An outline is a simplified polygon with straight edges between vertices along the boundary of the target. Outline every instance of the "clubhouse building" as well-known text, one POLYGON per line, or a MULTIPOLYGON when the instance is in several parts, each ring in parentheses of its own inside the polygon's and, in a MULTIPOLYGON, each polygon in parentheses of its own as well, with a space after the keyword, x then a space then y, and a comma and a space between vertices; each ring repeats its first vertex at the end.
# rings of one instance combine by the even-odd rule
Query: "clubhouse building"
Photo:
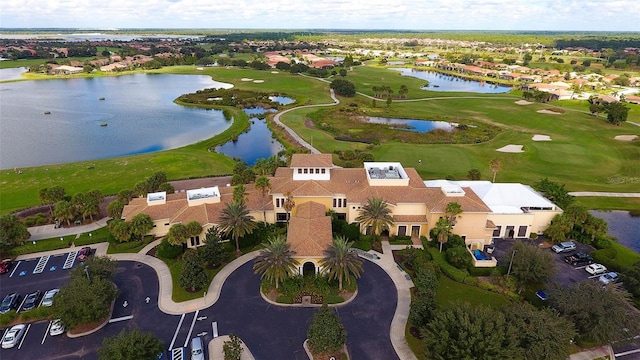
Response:
MULTIPOLYGON (((496 184, 485 181, 453 181, 441 180, 423 181, 414 168, 404 168, 400 162, 366 162, 362 168, 342 168, 334 166, 331 154, 294 154, 289 167, 278 168, 274 176, 270 178, 270 192, 262 197, 252 184, 245 185, 248 194, 247 207, 255 220, 269 223, 290 221, 287 238, 300 264, 300 272, 318 271, 323 252, 332 241, 331 218, 326 214, 330 209, 341 219, 353 223, 369 198, 382 198, 391 210, 394 223, 387 231, 390 236, 403 235, 416 239, 426 236, 440 218, 446 216, 445 211, 448 204, 454 202, 460 205, 463 212, 458 216, 452 231, 463 238, 474 258, 475 266, 495 266, 495 258, 477 259, 475 250, 484 251, 494 237, 515 238, 526 238, 532 233, 542 233, 556 214, 561 214, 562 210, 529 187, 521 184, 496 184), (284 207, 287 196, 295 203, 289 215, 284 207)), ((225 204, 232 201, 232 187, 216 187, 169 194, 163 192, 148 194, 146 198, 134 198, 123 210, 123 220, 129 220, 140 212, 149 215, 155 223, 150 234, 159 237, 165 236, 173 224, 197 221, 203 226, 203 234, 191 238, 187 245, 191 247, 200 246, 206 230, 216 225, 225 204)), ((362 228, 362 232, 367 233, 369 229, 362 228)))

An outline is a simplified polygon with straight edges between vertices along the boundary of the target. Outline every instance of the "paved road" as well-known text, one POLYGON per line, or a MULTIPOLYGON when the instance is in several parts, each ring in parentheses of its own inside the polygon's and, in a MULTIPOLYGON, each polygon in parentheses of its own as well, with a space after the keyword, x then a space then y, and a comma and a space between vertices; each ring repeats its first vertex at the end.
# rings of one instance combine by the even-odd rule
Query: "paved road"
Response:
POLYGON ((640 197, 640 193, 629 193, 607 192, 593 192, 585 191, 583 192, 569 192, 569 195, 579 197, 640 197))
MULTIPOLYGON (((151 331, 164 340, 166 347, 184 347, 192 337, 201 334, 206 342, 212 339, 212 321, 217 322, 218 335, 233 334, 240 336, 257 359, 307 359, 302 346, 315 308, 283 307, 271 305, 263 300, 259 293, 260 278, 252 272, 252 262, 247 263, 231 274, 223 286, 220 298, 214 305, 198 312, 190 312, 183 315, 167 315, 157 308, 158 279, 154 270, 148 266, 134 261, 120 261, 114 280, 121 292, 115 304, 112 319, 130 316, 134 318, 109 324, 94 334, 74 339, 63 336, 45 336, 49 325, 48 321, 32 324, 20 349, 1 350, 0 356, 3 360, 34 359, 95 359, 103 338, 116 335, 123 329, 139 328, 144 331, 151 331)), ((381 268, 369 262, 365 262, 363 276, 359 281, 359 294, 351 304, 336 308, 348 332, 347 342, 353 359, 398 359, 391 343, 389 331, 397 300, 395 288, 392 281, 381 268)), ((35 275, 31 273, 38 259, 21 263, 18 268, 27 272, 23 277, 2 278, 2 294, 19 289, 22 293, 37 289, 47 289, 61 285, 67 281, 68 270, 57 270, 35 275)), ((51 257, 56 264, 64 262, 66 255, 51 257)))

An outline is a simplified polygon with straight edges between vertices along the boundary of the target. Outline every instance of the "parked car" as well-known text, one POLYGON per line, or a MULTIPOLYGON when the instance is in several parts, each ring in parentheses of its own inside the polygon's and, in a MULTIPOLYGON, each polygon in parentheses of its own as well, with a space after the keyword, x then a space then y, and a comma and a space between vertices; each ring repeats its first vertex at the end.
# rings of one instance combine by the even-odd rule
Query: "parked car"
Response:
POLYGON ((10 259, 5 259, 0 262, 0 274, 2 274, 7 273, 10 269, 12 265, 12 260, 10 259))
POLYGON ((44 294, 44 295, 41 306, 43 306, 48 307, 53 305, 53 299, 56 294, 61 290, 57 289, 53 289, 48 291, 44 294))
POLYGON ((77 258, 77 259, 79 262, 83 262, 90 256, 92 251, 91 247, 83 247, 82 249, 78 251, 77 258))
POLYGON ((573 266, 577 266, 581 265, 590 264, 594 261, 593 260, 591 256, 587 254, 579 252, 576 253, 568 256, 564 256, 564 261, 568 263, 573 266))
POLYGON ((616 272, 610 272, 600 276, 599 280, 602 284, 607 285, 611 283, 613 283, 617 281, 619 276, 616 272))
POLYGON ((607 272, 607 268, 603 265, 598 263, 588 265, 585 269, 585 271, 592 275, 598 275, 607 272))
POLYGON ((570 241, 566 242, 562 242, 553 246, 551 248, 555 253, 559 253, 572 251, 576 249, 576 245, 573 241, 570 241))
POLYGON ((51 336, 55 336, 64 333, 65 329, 63 325, 62 324, 60 319, 55 319, 54 321, 53 319, 49 332, 51 336))
POLYGON ((22 309, 24 311, 30 310, 38 306, 40 299, 42 294, 41 291, 35 291, 35 292, 28 294, 25 299, 22 309))
POLYGON ((194 360, 205 360, 204 353, 203 343, 200 337, 196 337, 192 339, 191 344, 191 359, 194 360))
POLYGON ((3 314, 8 312, 11 310, 16 310, 19 305, 20 296, 16 293, 13 293, 6 296, 5 297, 0 305, 0 314, 3 314))
POLYGON ((26 326, 27 325, 21 324, 12 327, 4 336, 2 340, 2 348, 5 349, 12 348, 17 345, 20 340, 24 334, 26 326))

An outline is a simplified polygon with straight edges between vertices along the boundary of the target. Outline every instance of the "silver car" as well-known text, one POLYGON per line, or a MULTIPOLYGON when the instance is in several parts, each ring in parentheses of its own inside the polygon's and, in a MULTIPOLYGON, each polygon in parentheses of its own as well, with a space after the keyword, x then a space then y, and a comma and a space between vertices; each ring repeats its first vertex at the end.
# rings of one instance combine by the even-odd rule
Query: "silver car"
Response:
POLYGON ((191 344, 191 359, 194 360, 205 360, 204 353, 203 343, 201 338, 200 337, 196 337, 192 339, 191 344))
POLYGON ((5 349, 12 348, 17 345, 24 334, 26 326, 27 325, 21 324, 12 327, 4 336, 2 340, 2 348, 5 349))
POLYGON ((49 307, 53 305, 53 299, 56 294, 61 290, 57 289, 53 289, 46 292, 43 298, 41 306, 49 307))
POLYGON ((55 319, 54 321, 53 319, 49 332, 51 336, 55 336, 64 333, 65 329, 63 325, 62 324, 60 319, 55 319))

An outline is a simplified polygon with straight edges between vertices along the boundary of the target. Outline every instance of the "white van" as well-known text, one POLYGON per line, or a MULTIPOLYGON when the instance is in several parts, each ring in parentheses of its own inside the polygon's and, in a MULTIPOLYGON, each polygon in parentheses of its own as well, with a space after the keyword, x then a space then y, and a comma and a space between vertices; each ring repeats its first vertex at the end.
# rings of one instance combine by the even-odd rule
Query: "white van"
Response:
POLYGON ((205 360, 204 352, 203 343, 200 337, 196 337, 192 339, 191 344, 191 359, 194 360, 205 360))

